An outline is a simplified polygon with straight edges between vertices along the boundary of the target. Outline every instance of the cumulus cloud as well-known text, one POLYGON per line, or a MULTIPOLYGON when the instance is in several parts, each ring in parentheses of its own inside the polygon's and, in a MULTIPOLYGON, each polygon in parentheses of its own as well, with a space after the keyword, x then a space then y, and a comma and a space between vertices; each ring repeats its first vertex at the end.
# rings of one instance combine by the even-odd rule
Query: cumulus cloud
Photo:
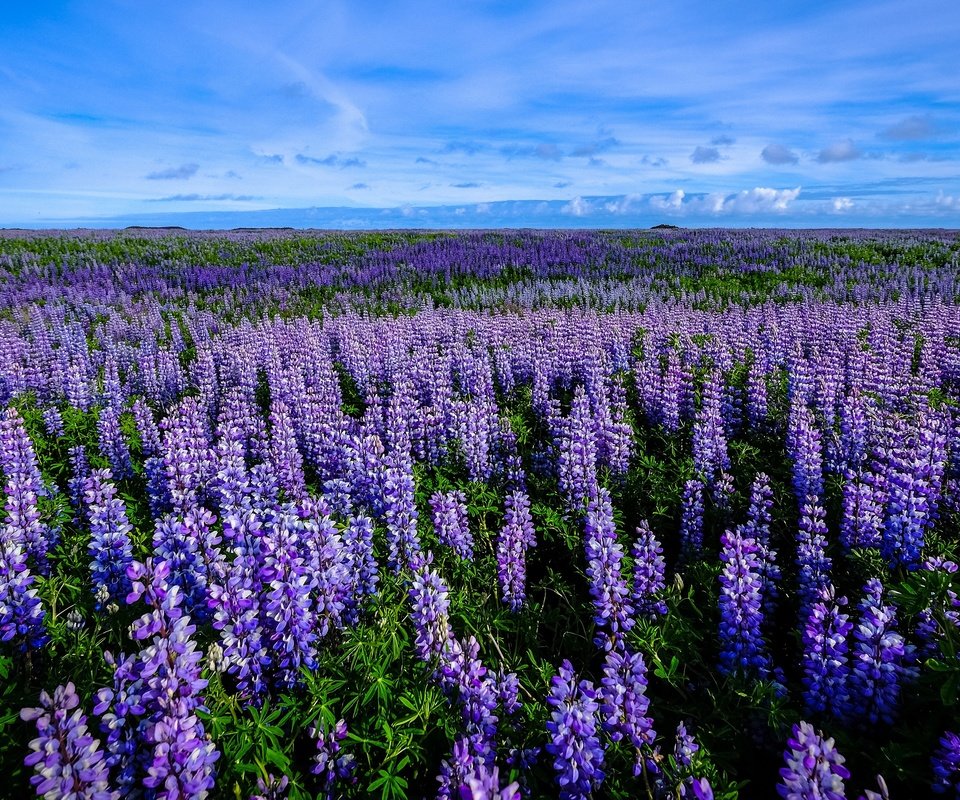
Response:
POLYGON ((765 187, 758 187, 741 191, 724 199, 719 211, 737 213, 777 212, 786 210, 790 204, 797 198, 801 190, 800 186, 793 189, 777 189, 765 187))
POLYGON ((655 195, 650 198, 650 204, 655 208, 662 210, 677 210, 682 207, 685 194, 683 189, 679 189, 666 196, 655 195))
POLYGON ((833 163, 854 160, 860 158, 862 154, 858 147, 850 138, 830 145, 822 149, 819 153, 816 160, 820 163, 833 163))
POLYGON ((173 167, 149 173, 146 178, 150 180, 186 180, 194 176, 199 169, 199 165, 195 163, 188 163, 177 167, 173 167))
POLYGON ((715 163, 721 159, 720 150, 716 147, 711 147, 697 146, 691 154, 690 159, 693 163, 698 164, 715 163))
POLYGON ((717 146, 726 146, 731 145, 735 143, 735 139, 728 135, 724 134, 715 137, 711 140, 711 144, 717 146))
POLYGON ((930 115, 913 115, 900 120, 886 128, 878 134, 882 138, 895 141, 913 141, 931 138, 937 135, 937 127, 930 115))
POLYGON ((656 156, 643 155, 640 160, 640 165, 655 167, 660 167, 664 166, 668 163, 666 159, 656 156))
POLYGON ((797 155, 784 145, 776 143, 770 143, 761 152, 761 156, 767 163, 775 165, 796 164, 799 160, 797 155))
POLYGON ((593 209, 590 203, 579 196, 577 196, 567 203, 561 208, 561 213, 567 215, 578 217, 582 217, 591 213, 593 209))
POLYGON ((295 154, 295 160, 298 164, 336 167, 341 169, 355 167, 366 167, 366 162, 359 158, 355 157, 344 158, 336 154, 332 154, 323 158, 317 158, 301 154, 295 154))
POLYGON ((569 181, 560 181, 553 184, 553 188, 557 188, 560 189, 569 187, 572 183, 569 181))
POLYGON ((833 199, 832 204, 834 211, 839 212, 845 211, 850 209, 854 206, 853 200, 849 197, 837 197, 833 199))

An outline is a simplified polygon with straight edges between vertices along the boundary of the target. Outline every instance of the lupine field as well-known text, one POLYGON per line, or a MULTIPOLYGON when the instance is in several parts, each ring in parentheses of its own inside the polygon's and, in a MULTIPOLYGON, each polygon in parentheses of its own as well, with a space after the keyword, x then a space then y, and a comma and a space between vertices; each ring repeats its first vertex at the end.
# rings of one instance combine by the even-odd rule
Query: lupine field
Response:
POLYGON ((497 798, 960 798, 960 235, 954 232, 696 231, 313 234, 292 231, 213 233, 130 231, 0 235, 0 796, 15 798, 497 798))

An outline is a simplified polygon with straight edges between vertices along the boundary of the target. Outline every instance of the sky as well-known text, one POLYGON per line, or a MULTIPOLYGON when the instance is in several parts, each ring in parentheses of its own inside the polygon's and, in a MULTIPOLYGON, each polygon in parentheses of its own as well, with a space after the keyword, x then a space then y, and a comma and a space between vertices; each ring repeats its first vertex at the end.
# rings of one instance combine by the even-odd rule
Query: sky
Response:
POLYGON ((960 227, 960 7, 948 0, 757 2, 484 1, 314 0, 152 2, 148 0, 39 1, 4 5, 0 36, 0 226, 51 227, 144 225, 346 227, 628 227, 653 225, 815 227, 960 227))

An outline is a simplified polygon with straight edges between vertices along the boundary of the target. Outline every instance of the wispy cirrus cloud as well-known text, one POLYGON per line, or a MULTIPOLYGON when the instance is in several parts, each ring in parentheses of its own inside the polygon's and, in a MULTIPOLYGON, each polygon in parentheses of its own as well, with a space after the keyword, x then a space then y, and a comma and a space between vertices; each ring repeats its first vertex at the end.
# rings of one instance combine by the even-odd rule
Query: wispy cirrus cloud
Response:
POLYGON ((821 149, 816 158, 817 162, 822 164, 849 161, 859 159, 863 154, 857 145, 850 138, 842 141, 836 142, 821 149))
POLYGON ((331 154, 325 157, 320 158, 309 156, 303 153, 296 153, 293 160, 298 164, 312 166, 322 166, 333 167, 341 169, 354 168, 362 168, 367 166, 367 162, 357 156, 345 157, 335 154, 331 154))
POLYGON ((145 177, 149 180, 186 180, 192 178, 199 171, 199 164, 195 163, 187 163, 176 167, 172 167, 148 173, 145 177))
POLYGON ((241 195, 229 193, 211 194, 187 193, 189 194, 178 194, 157 198, 150 198, 148 202, 166 203, 181 202, 219 202, 223 201, 236 202, 247 202, 263 200, 263 197, 252 195, 241 195))

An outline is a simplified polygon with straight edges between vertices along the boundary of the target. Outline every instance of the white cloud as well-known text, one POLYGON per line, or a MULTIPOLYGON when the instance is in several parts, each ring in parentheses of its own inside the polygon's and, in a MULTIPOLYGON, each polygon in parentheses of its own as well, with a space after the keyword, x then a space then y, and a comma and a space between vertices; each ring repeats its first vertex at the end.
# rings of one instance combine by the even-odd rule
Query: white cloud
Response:
POLYGON ((840 212, 848 210, 852 208, 854 204, 852 199, 849 197, 837 197, 833 199, 832 203, 834 211, 840 212))
POLYGON ((578 195, 561 208, 561 213, 578 217, 586 216, 593 211, 591 204, 578 195))
POLYGON ((793 189, 776 189, 765 187, 758 187, 748 190, 743 190, 732 196, 725 198, 720 209, 724 212, 737 213, 779 212, 787 209, 800 193, 800 186, 793 189))
POLYGON ((677 210, 682 207, 685 194, 684 190, 678 189, 667 197, 657 196, 651 197, 649 202, 655 208, 663 210, 677 210))

